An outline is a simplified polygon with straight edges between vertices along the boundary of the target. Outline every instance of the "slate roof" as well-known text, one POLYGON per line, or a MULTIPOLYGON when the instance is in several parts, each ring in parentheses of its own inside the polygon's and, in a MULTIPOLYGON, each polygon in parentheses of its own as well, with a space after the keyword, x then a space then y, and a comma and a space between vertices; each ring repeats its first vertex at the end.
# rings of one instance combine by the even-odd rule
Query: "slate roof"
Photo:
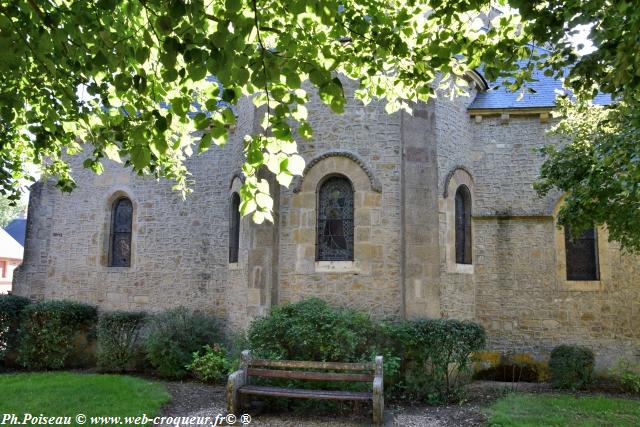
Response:
MULTIPOLYGON (((470 104, 468 108, 477 110, 486 109, 511 109, 555 107, 556 91, 563 90, 562 82, 554 77, 545 76, 542 70, 536 69, 533 73, 534 81, 528 83, 527 87, 536 91, 532 94, 526 90, 523 97, 518 101, 521 91, 513 92, 502 86, 503 78, 488 83, 490 89, 486 91, 478 93, 474 101, 470 104), (495 90, 493 88, 499 85, 495 90)), ((612 97, 608 94, 599 94, 593 100, 594 104, 601 105, 608 105, 612 103, 612 97)), ((520 61, 520 66, 524 67, 528 61, 520 61)), ((476 71, 482 75, 482 69, 476 71)))
POLYGON ((26 231, 26 218, 18 218, 11 221, 4 229, 10 236, 23 246, 24 246, 24 243, 26 231))

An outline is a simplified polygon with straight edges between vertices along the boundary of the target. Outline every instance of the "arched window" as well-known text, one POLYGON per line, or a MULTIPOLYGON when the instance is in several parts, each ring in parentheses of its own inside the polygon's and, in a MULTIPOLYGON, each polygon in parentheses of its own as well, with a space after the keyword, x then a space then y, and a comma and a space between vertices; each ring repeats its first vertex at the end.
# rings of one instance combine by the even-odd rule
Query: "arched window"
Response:
POLYGON ((572 238, 569 227, 565 227, 565 243, 567 280, 599 280, 599 272, 598 251, 597 234, 594 228, 588 229, 579 236, 572 238))
POLYGON ((114 203, 112 209, 112 218, 110 238, 109 266, 116 267, 129 267, 131 264, 131 250, 132 228, 132 221, 133 207, 131 201, 125 197, 120 197, 114 203))
POLYGON ((239 244, 240 224, 240 214, 239 210, 240 206, 240 198, 238 194, 234 192, 231 197, 229 225, 229 263, 238 263, 239 244))
POLYGON ((319 188, 318 201, 317 235, 316 250, 316 261, 353 261, 354 221, 354 201, 353 188, 350 181, 345 176, 334 176, 325 180, 319 188))
POLYGON ((455 241, 456 263, 461 264, 472 264, 472 246, 471 223, 471 196, 469 190, 464 184, 458 187, 455 196, 455 241))

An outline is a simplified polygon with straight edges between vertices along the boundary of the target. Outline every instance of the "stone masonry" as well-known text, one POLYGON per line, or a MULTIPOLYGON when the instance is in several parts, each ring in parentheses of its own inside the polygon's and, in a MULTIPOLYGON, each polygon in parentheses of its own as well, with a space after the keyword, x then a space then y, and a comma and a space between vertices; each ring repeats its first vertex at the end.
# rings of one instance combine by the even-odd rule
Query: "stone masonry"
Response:
POLYGON ((228 264, 230 199, 241 186, 242 136, 257 129, 259 114, 246 99, 238 108, 238 125, 227 145, 190 158, 187 165, 193 176, 193 193, 183 200, 166 181, 138 177, 118 164, 106 162, 104 175, 97 176, 81 168, 82 158, 72 159, 78 188, 70 194, 62 194, 47 180, 34 185, 30 200, 24 261, 14 276, 14 292, 35 299, 69 299, 95 304, 104 310, 118 309, 156 311, 179 305, 223 317, 231 330, 243 330, 254 317, 267 313, 271 306, 317 296, 337 305, 361 309, 378 318, 449 317, 479 321, 488 331, 490 350, 526 353, 543 359, 557 343, 575 343, 593 347, 600 367, 606 367, 620 357, 636 360, 640 357, 640 263, 638 257, 623 255, 615 244, 607 242, 606 230, 598 230, 599 281, 566 281, 563 232, 555 226, 554 218, 562 198, 559 193, 540 199, 532 188, 542 160, 533 150, 554 141, 544 132, 554 123, 541 119, 548 110, 488 111, 479 118, 468 108, 482 87, 472 84, 467 96, 415 105, 412 116, 404 112, 387 115, 381 102, 363 106, 353 99, 354 83, 344 83, 349 100, 344 115, 334 115, 315 97, 309 107, 315 138, 298 146, 308 165, 303 178, 295 179, 290 188, 282 188, 267 174, 275 200, 274 224, 255 225, 247 218, 241 219, 238 263, 228 264), (354 188, 354 261, 316 261, 317 189, 325 177, 337 174, 347 176, 354 188), (133 201, 132 267, 107 267, 112 202, 123 194, 133 201), (472 265, 455 263, 453 198, 459 185, 468 186, 472 201, 472 265))

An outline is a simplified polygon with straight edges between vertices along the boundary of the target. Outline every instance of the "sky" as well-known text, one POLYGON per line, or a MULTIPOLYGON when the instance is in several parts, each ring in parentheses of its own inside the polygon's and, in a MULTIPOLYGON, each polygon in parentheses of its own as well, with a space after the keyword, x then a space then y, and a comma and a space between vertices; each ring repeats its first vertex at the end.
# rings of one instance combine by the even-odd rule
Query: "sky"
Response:
POLYGON ((592 25, 580 25, 575 28, 579 31, 577 34, 569 37, 569 39, 580 55, 584 55, 592 52, 596 49, 592 42, 588 39, 588 35, 591 29, 592 25), (584 45, 582 49, 578 49, 579 43, 584 45))

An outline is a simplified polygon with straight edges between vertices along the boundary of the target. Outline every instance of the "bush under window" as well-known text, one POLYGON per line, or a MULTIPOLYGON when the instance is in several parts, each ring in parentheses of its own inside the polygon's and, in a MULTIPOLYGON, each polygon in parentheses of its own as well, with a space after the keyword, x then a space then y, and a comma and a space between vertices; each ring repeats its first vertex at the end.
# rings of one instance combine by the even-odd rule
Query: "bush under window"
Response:
POLYGON ((117 311, 101 313, 98 320, 97 333, 98 344, 97 353, 97 365, 102 371, 119 372, 134 368, 136 358, 140 356, 142 352, 142 343, 140 337, 142 329, 145 323, 146 314, 139 312, 129 312, 117 311))
POLYGON ((174 379, 184 378, 188 373, 186 366, 192 361, 192 354, 200 350, 203 346, 216 343, 222 339, 217 319, 201 313, 191 312, 185 308, 181 307, 169 310, 151 317, 149 324, 149 333, 146 338, 145 347, 148 360, 161 376, 174 379))
POLYGON ((462 381, 470 370, 471 354, 484 348, 486 338, 484 328, 472 322, 442 319, 430 319, 396 322, 375 322, 365 313, 349 309, 333 308, 320 299, 308 299, 300 302, 275 307, 268 316, 257 319, 249 326, 248 337, 250 348, 259 357, 279 359, 352 362, 371 361, 375 355, 384 355, 385 391, 388 396, 417 398, 434 402, 451 401, 460 396, 462 381))
POLYGON ((640 394, 640 363, 633 363, 624 359, 620 359, 609 371, 611 377, 618 385, 621 390, 625 392, 640 394))
POLYGON ((433 403, 455 401, 461 398, 462 386, 470 374, 472 353, 484 349, 487 334, 482 327, 474 322, 449 319, 420 319, 398 323, 390 337, 390 342, 402 352, 402 371, 400 381, 409 396, 433 403))
POLYGON ((231 367, 231 363, 228 357, 226 349, 217 343, 212 346, 205 346, 201 352, 194 352, 192 362, 185 367, 194 374, 200 381, 213 383, 222 382, 226 379, 231 367))
POLYGON ((552 382, 555 388, 578 390, 584 388, 592 382, 595 360, 593 352, 589 349, 581 346, 565 345, 561 345, 554 348, 551 353, 549 364, 552 382))

